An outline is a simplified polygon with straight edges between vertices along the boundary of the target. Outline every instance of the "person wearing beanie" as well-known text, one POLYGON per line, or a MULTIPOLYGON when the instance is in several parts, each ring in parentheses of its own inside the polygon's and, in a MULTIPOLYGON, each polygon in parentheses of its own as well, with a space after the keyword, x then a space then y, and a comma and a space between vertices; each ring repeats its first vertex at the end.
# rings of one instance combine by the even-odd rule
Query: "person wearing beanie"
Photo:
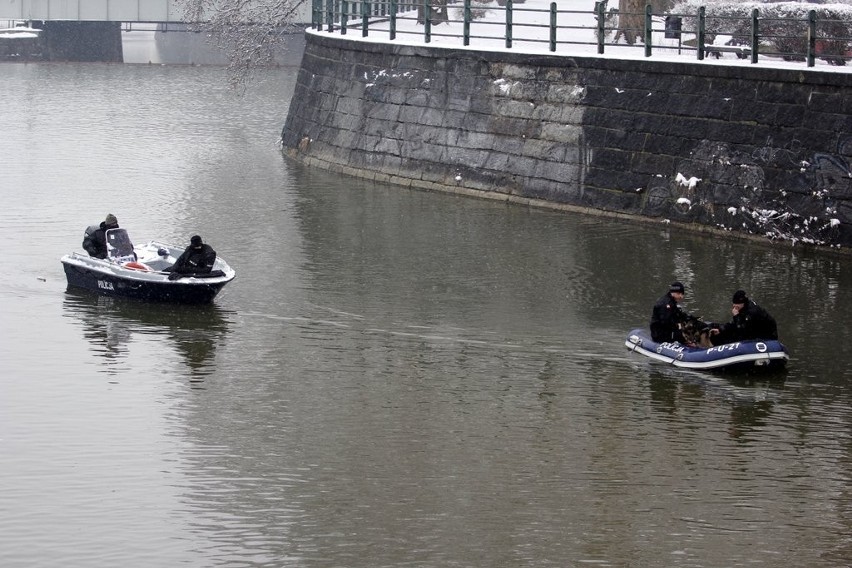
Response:
POLYGON ((714 345, 749 340, 778 340, 777 325, 775 319, 763 308, 749 298, 744 290, 736 290, 732 297, 732 307, 731 312, 733 317, 731 322, 722 325, 715 329, 711 329, 711 341, 714 345))
POLYGON ((683 300, 685 293, 685 287, 681 282, 676 281, 669 285, 668 292, 659 299, 654 305, 651 318, 650 329, 653 342, 676 342, 686 343, 682 331, 682 325, 691 317, 678 306, 683 300))
POLYGON ((115 215, 108 213, 104 221, 97 225, 90 226, 85 230, 82 246, 90 256, 102 259, 106 259, 108 255, 106 236, 106 230, 119 228, 119 224, 115 215))
POLYGON ((204 243, 199 235, 193 235, 190 240, 190 244, 176 261, 173 266, 165 270, 172 273, 176 279, 183 275, 204 274, 209 274, 212 270, 217 257, 215 250, 209 245, 204 243))

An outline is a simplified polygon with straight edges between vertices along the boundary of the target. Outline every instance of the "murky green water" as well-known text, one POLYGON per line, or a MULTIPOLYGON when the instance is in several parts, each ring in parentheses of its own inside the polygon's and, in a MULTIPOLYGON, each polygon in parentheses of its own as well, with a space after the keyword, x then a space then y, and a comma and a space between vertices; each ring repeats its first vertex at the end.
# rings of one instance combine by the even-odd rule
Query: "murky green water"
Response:
POLYGON ((0 260, 0 558, 2 566, 301 566, 839 566, 852 563, 850 472, 850 261, 781 246, 767 247, 669 232, 664 225, 639 226, 389 187, 307 169, 283 159, 276 145, 295 79, 295 69, 278 69, 241 98, 228 91, 222 69, 192 67, 87 65, 4 65, 0 122, 0 233, 6 246, 0 260), (120 302, 67 291, 59 257, 80 247, 83 229, 112 211, 134 239, 182 242, 199 232, 238 270, 238 277, 209 308, 185 308, 120 302), (724 318, 732 290, 743 286, 775 315, 792 356, 789 371, 771 380, 704 375, 655 365, 623 348, 626 331, 647 321, 654 301, 674 277, 688 284, 688 308, 710 319, 724 318))

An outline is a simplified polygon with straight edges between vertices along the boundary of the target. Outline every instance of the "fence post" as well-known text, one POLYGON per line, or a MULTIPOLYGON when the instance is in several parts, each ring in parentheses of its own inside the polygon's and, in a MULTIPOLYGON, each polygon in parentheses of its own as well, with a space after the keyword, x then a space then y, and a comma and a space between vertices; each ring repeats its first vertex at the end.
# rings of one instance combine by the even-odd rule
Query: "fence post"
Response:
POLYGON ((340 18, 341 35, 346 35, 347 31, 348 23, 348 0, 342 0, 341 5, 341 20, 340 18))
POLYGON ((389 38, 390 40, 394 40, 396 36, 397 13, 398 11, 398 0, 390 0, 390 15, 389 38))
POLYGON ((513 4, 512 0, 507 0, 505 8, 506 12, 506 23, 505 40, 505 44, 506 48, 512 48, 512 37, 513 15, 513 4))
POLYGON ((705 51, 705 6, 700 6, 698 14, 698 39, 697 37, 698 60, 703 60, 705 51))
POLYGON ((807 54, 807 66, 812 68, 815 64, 815 55, 816 33, 816 25, 817 15, 815 10, 810 10, 808 13, 808 31, 807 54))
POLYGON ((550 7, 550 39, 549 43, 551 52, 556 52, 556 38, 557 16, 557 6, 555 2, 551 2, 550 7))
POLYGON ((759 10, 755 8, 752 12, 752 22, 751 45, 751 63, 755 65, 758 61, 759 42, 759 10))
POLYGON ((370 12, 370 7, 369 0, 362 0, 361 10, 362 12, 362 37, 368 37, 368 28, 370 12))
POLYGON ((312 29, 320 31, 322 27, 321 20, 321 0, 312 0, 312 29))
POLYGON ((424 0, 424 39, 425 43, 431 43, 431 26, 432 22, 431 13, 431 0, 424 0))
POLYGON ((652 28, 653 24, 652 19, 652 8, 650 4, 646 4, 645 8, 644 29, 644 45, 645 57, 650 57, 652 54, 652 28))
POLYGON ((334 4, 333 0, 326 0, 326 11, 327 31, 330 33, 334 31, 334 4))
POLYGON ((470 37, 471 9, 471 0, 464 0, 463 17, 463 46, 469 46, 470 41, 470 37))
POLYGON ((597 13, 597 54, 604 54, 605 16, 605 2, 599 1, 595 3, 595 9, 597 13))

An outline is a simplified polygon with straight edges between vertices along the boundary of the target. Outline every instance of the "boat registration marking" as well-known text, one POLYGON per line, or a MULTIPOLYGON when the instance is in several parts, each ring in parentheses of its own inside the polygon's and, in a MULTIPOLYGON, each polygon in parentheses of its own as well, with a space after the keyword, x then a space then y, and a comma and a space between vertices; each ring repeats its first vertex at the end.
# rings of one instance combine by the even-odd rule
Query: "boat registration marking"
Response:
POLYGON ((735 350, 740 347, 740 343, 736 343, 726 344, 707 349, 707 354, 712 354, 710 353, 717 352, 722 353, 728 351, 735 350))

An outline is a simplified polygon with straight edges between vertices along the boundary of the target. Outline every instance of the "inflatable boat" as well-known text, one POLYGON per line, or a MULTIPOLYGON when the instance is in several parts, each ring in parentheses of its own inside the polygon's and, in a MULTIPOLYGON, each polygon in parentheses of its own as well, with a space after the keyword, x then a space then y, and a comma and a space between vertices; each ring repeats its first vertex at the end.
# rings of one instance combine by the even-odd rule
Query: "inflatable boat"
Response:
POLYGON ((729 343, 711 347, 692 347, 676 342, 657 343, 651 339, 650 332, 643 328, 637 328, 629 332, 624 345, 631 351, 673 366, 701 370, 724 370, 739 371, 780 369, 785 366, 789 358, 786 348, 779 340, 752 340, 729 343))
POLYGON ((168 271, 185 249, 153 241, 141 246, 134 247, 124 229, 111 229, 106 232, 108 255, 106 259, 92 257, 85 253, 74 252, 61 258, 69 287, 81 288, 104 295, 154 301, 193 304, 202 304, 211 302, 226 284, 236 277, 235 271, 218 255, 211 272, 179 275, 168 271))

